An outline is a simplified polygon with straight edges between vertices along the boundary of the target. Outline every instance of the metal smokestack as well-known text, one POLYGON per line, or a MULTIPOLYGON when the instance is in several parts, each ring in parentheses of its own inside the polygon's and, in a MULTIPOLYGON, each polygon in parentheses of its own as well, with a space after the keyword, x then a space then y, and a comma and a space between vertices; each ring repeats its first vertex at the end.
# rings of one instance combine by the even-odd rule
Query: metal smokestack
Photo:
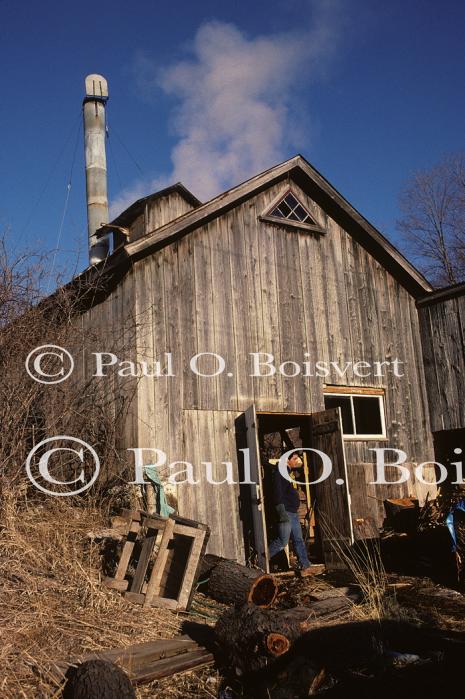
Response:
POLYGON ((85 83, 86 94, 83 105, 87 204, 89 251, 90 266, 105 259, 109 252, 109 241, 108 236, 97 240, 95 236, 96 231, 104 224, 108 223, 109 219, 107 189, 107 174, 105 140, 106 136, 105 115, 105 108, 108 97, 108 85, 104 77, 96 74, 86 76, 85 83))

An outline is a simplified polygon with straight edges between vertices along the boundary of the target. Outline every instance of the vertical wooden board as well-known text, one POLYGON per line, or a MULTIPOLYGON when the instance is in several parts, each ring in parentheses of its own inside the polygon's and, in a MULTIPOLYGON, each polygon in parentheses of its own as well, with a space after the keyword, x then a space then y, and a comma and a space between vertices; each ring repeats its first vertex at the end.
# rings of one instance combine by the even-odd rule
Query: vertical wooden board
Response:
MULTIPOLYGON (((216 219, 209 224, 207 231, 211 253, 213 301, 212 314, 214 326, 214 336, 211 350, 219 355, 225 361, 225 370, 216 377, 217 407, 221 410, 237 409, 237 385, 234 346, 235 327, 231 302, 232 294, 232 287, 227 214, 224 219, 216 219)), ((240 371, 246 371, 246 357, 240 371)))
MULTIPOLYGON (((364 269, 366 292, 367 309, 363 309, 364 325, 364 333, 367 338, 365 349, 366 353, 364 360, 370 363, 372 368, 375 362, 383 360, 383 345, 379 330, 381 321, 378 303, 379 291, 377 285, 377 277, 375 264, 373 258, 364 250, 364 269)), ((357 377, 360 384, 371 386, 380 384, 379 379, 373 376, 373 372, 367 377, 357 377)))
POLYGON ((257 555, 257 560, 258 564, 265 572, 269 572, 269 560, 265 513, 263 497, 263 488, 261 472, 260 456, 258 440, 258 430, 255 406, 251 405, 245 412, 245 418, 247 434, 247 446, 250 458, 251 502, 252 517, 253 523, 254 543, 257 555))
POLYGON ((231 253, 232 302, 235 334, 235 345, 236 365, 234 371, 237 377, 237 404, 238 410, 246 409, 253 399, 254 391, 254 383, 249 371, 244 369, 247 365, 249 352, 253 352, 258 345, 257 330, 255 318, 257 310, 254 302, 250 277, 250 267, 247 263, 247 243, 244 231, 242 211, 239 207, 231 211, 228 217, 229 246, 231 253))
MULTIPOLYGON (((344 315, 347 319, 347 305, 346 298, 341 293, 340 275, 344 272, 337 267, 337 260, 341 253, 338 249, 339 229, 332 219, 329 219, 327 233, 321 240, 318 259, 318 265, 320 270, 322 289, 322 300, 323 304, 320 312, 326 315, 327 344, 328 359, 342 365, 346 360, 346 356, 351 350, 348 332, 348 322, 344 320, 344 315)), ((329 375, 325 383, 332 384, 341 383, 341 378, 332 367, 329 375)))
POLYGON ((205 502, 206 514, 206 519, 204 523, 210 525, 211 533, 207 551, 224 557, 223 538, 223 533, 226 528, 223 514, 220 510, 220 497, 219 492, 220 486, 209 483, 206 478, 206 471, 205 467, 201 462, 209 461, 213 463, 213 470, 215 466, 214 462, 215 454, 215 435, 214 431, 215 427, 212 417, 212 411, 198 410, 198 435, 199 451, 198 472, 201 483, 196 486, 196 495, 203 498, 205 502))
POLYGON ((214 471, 216 480, 221 481, 225 479, 227 475, 225 461, 233 464, 232 474, 235 484, 227 483, 216 486, 217 490, 218 506, 223 525, 222 530, 224 557, 235 559, 240 557, 243 549, 243 545, 239 515, 239 494, 237 458, 235 452, 231 450, 231 434, 234 423, 234 413, 227 411, 217 411, 212 414, 213 424, 214 444, 215 448, 214 455, 214 471), (229 526, 224 526, 226 521, 229 526))
MULTIPOLYGON (((201 459, 200 443, 200 436, 198 420, 199 410, 183 410, 182 416, 183 424, 183 452, 182 459, 194 465, 194 475, 195 479, 199 479, 202 475, 200 463, 201 459)), ((186 517, 208 524, 206 501, 202 484, 197 485, 186 483, 178 486, 177 490, 178 496, 178 503, 179 513, 186 517)))
MULTIPOLYGON (((137 263, 134 268, 135 280, 135 305, 137 329, 137 362, 145 362, 148 372, 152 373, 156 358, 153 345, 152 318, 153 307, 152 292, 152 267, 151 260, 146 258, 137 263)), ((153 383, 159 379, 141 375, 137 388, 138 438, 138 447, 151 448, 156 445, 154 425, 155 419, 154 415, 155 411, 153 383)))
MULTIPOLYGON (((136 363, 136 336, 137 330, 136 325, 135 312, 134 273, 131 269, 126 275, 123 282, 122 307, 122 316, 124 339, 124 347, 125 357, 136 363)), ((126 419, 124 427, 125 443, 130 447, 137 446, 138 442, 137 407, 138 378, 128 377, 124 379, 124 391, 127 398, 127 408, 126 419)))
MULTIPOLYGON (((280 340, 283 356, 279 358, 279 362, 296 362, 300 367, 306 347, 306 334, 304 325, 300 262, 297 233, 279 228, 275 237, 279 304, 278 312, 281 335, 280 340)), ((283 376, 283 385, 284 411, 305 412, 307 401, 306 394, 308 390, 300 373, 295 376, 283 376)), ((293 369, 292 365, 286 365, 286 373, 292 373, 293 369)))
POLYGON ((190 367, 190 359, 198 353, 198 347, 196 323, 196 305, 195 282, 194 253, 194 242, 192 236, 186 236, 178 242, 178 263, 180 284, 179 289, 180 323, 180 340, 178 349, 180 364, 176 362, 177 372, 182 371, 183 408, 188 410, 198 408, 198 378, 190 367))
MULTIPOLYGON (((463 386, 463 377, 465 374, 465 295, 455 298, 455 306, 458 317, 458 326, 459 336, 457 339, 458 344, 459 370, 454 374, 455 378, 459 382, 459 386, 463 386)), ((455 423, 453 427, 458 428, 464 426, 465 404, 465 391, 459 389, 458 394, 458 404, 457 409, 459 418, 459 422, 455 423)))
MULTIPOLYGON (((158 355, 163 355, 169 351, 166 328, 167 324, 165 304, 165 289, 163 269, 165 261, 161 250, 149 258, 151 263, 152 289, 152 341, 154 352, 158 355)), ((154 446, 162 450, 168 455, 170 451, 169 432, 169 391, 173 390, 172 382, 176 382, 177 378, 163 376, 153 381, 154 422, 153 426, 155 442, 154 446)))
MULTIPOLYGON (((332 282, 329 286, 329 290, 332 291, 332 300, 328 307, 329 318, 334 318, 336 324, 334 334, 334 348, 335 354, 331 359, 336 359, 342 364, 349 360, 353 361, 348 308, 345 290, 344 256, 342 247, 343 237, 346 233, 330 218, 327 225, 328 234, 322 238, 322 244, 326 246, 328 252, 327 259, 328 266, 324 271, 332 282)), ((333 370, 330 378, 332 383, 344 382, 349 384, 359 379, 353 373, 350 365, 343 379, 333 370)))
POLYGON ((184 573, 178 599, 178 609, 187 609, 192 595, 194 585, 196 581, 197 572, 199 567, 199 563, 204 547, 205 531, 201 530, 197 530, 192 544, 190 553, 184 573))
MULTIPOLYGON (((386 406, 390 411, 388 426, 388 436, 391 447, 405 450, 408 445, 408 438, 405 419, 408 408, 404 399, 405 389, 400 380, 396 381, 390 380, 388 389, 389 405, 386 399, 386 406)), ((401 321, 398 317, 399 297, 399 284, 390 276, 386 274, 387 290, 387 297, 389 302, 390 316, 392 331, 392 356, 386 358, 392 360, 397 358, 402 360, 404 353, 402 349, 403 343, 403 326, 401 321)))
MULTIPOLYGON (((270 354, 277 359, 282 356, 278 308, 279 304, 277 286, 277 264, 275 250, 274 238, 276 231, 275 227, 264 222, 259 229, 260 255, 260 277, 261 297, 260 312, 261 328, 258 347, 254 351, 270 354)), ((272 376, 259 379, 258 384, 257 409, 263 409, 284 410, 282 394, 283 388, 282 376, 277 372, 272 376)), ((252 369, 252 365, 250 362, 246 365, 252 369)))
POLYGON ((144 607, 149 607, 154 597, 158 594, 161 580, 168 556, 168 546, 169 542, 173 537, 173 531, 175 524, 174 519, 167 519, 163 532, 157 557, 154 564, 147 587, 144 603, 144 607))
POLYGON ((193 208, 178 192, 172 192, 171 193, 151 201, 147 205, 147 232, 151 232, 163 226, 177 218, 193 208))
MULTIPOLYGON (((338 539, 352 542, 353 538, 352 523, 350 512, 350 499, 348 477, 341 426, 340 409, 336 408, 318 413, 314 413, 310 416, 312 447, 324 453, 332 460, 332 473, 328 478, 315 486, 317 512, 324 539, 338 539)), ((316 472, 320 474, 321 468, 316 472)))
POLYGON ((379 533, 379 525, 376 510, 369 495, 367 481, 367 465, 370 479, 372 474, 371 473, 370 464, 360 463, 348 464, 348 473, 351 497, 351 512, 354 536, 355 540, 377 537, 379 533))
POLYGON ((425 382, 430 419, 431 428, 433 432, 438 431, 444 428, 440 406, 439 395, 439 387, 434 350, 431 313, 431 308, 427 306, 418 308, 420 324, 420 332, 424 371, 425 375, 425 382))
MULTIPOLYGON (((127 429, 128 419, 128 402, 127 379, 120 376, 116 370, 114 374, 118 416, 117 425, 117 433, 119 437, 120 449, 125 449, 137 446, 128 442, 128 433, 127 429)), ((116 353, 118 357, 128 357, 128 350, 126 346, 125 339, 124 288, 124 280, 119 286, 115 295, 114 302, 114 317, 118 317, 116 344, 116 353)))
POLYGON ((234 476, 238 484, 230 488, 229 492, 231 513, 234 517, 235 523, 235 536, 236 542, 235 546, 236 550, 235 558, 240 564, 245 564, 245 547, 243 527, 241 516, 241 487, 239 483, 240 478, 238 458, 238 446, 236 440, 235 421, 238 415, 237 413, 229 412, 224 415, 225 426, 225 430, 227 434, 229 448, 228 455, 233 464, 234 476))
MULTIPOLYGON (((241 210, 242 224, 246 243, 245 248, 246 255, 245 262, 248 272, 248 312, 250 316, 250 325, 251 335, 247 355, 244 359, 243 370, 251 373, 250 353, 257 351, 261 344, 263 327, 261 308, 262 297, 261 282, 261 252, 259 244, 259 235, 260 225, 254 199, 242 204, 241 210)), ((258 377, 252 377, 253 397, 255 403, 262 396, 264 378, 258 377)))
MULTIPOLYGON (((402 359, 398 355, 397 338, 398 328, 393 315, 394 304, 392 302, 392 291, 389 276, 384 269, 380 269, 378 287, 380 291, 379 297, 382 308, 380 315, 383 332, 382 337, 383 356, 381 360, 391 362, 397 358, 402 359)), ((403 418, 402 405, 402 388, 401 379, 396 379, 392 374, 386 382, 385 406, 386 430, 389 444, 393 447, 397 447, 400 443, 401 436, 400 431, 403 418)))
MULTIPOLYGON (((354 361, 362 359, 364 354, 364 340, 362 330, 362 324, 361 315, 363 310, 360 305, 359 300, 359 263, 358 250, 355 242, 345 231, 341 231, 342 261, 344 271, 348 329, 348 335, 350 350, 350 358, 354 361)), ((357 377, 352 370, 349 380, 345 383, 352 383, 357 386, 357 377)))
MULTIPOLYGON (((310 287, 308 299, 308 312, 312 315, 315 325, 315 335, 313 341, 307 345, 307 349, 310 355, 309 361, 313 363, 319 361, 327 363, 333 359, 331 353, 330 332, 328 322, 328 317, 326 311, 326 282, 324 268, 324 263, 325 257, 323 253, 323 242, 315 241, 309 237, 304 239, 305 240, 308 253, 307 261, 309 274, 308 279, 310 287)), ((305 275, 305 268, 302 268, 302 274, 305 275)), ((323 384, 323 379, 319 379, 323 384)))
MULTIPOLYGON (((104 319, 103 324, 104 328, 103 335, 103 345, 100 351, 104 351, 109 352, 113 351, 113 337, 115 320, 113 317, 114 306, 111 297, 107 297, 103 303, 104 311, 104 319)), ((115 381, 114 376, 114 372, 110 371, 105 382, 105 390, 106 410, 109 418, 114 426, 116 415, 115 408, 114 395, 115 391, 114 386, 115 381)), ((115 322, 119 322, 117 318, 115 322)))
MULTIPOLYGON (((177 243, 166 247, 163 253, 164 301, 167 351, 171 353, 176 360, 176 366, 179 362, 180 322, 179 297, 179 283, 177 249, 177 243)), ((178 370, 175 377, 168 377, 168 427, 169 461, 179 460, 182 449, 182 421, 181 417, 183 392, 182 387, 183 374, 178 370)))
POLYGON ((398 287, 397 292, 399 301, 396 305, 396 319, 398 323, 398 331, 400 331, 402 339, 402 346, 398 345, 397 356, 405 362, 404 376, 399 380, 401 389, 400 398, 402 398, 402 426, 404 434, 403 443, 403 447, 408 453, 412 446, 411 440, 413 439, 414 421, 414 413, 419 407, 413 402, 413 386, 415 379, 415 359, 412 355, 410 343, 411 334, 410 325, 410 318, 408 310, 409 297, 403 288, 398 287))
POLYGON ((227 460, 228 452, 227 435, 225 431, 224 416, 228 412, 212 411, 209 415, 209 422, 210 452, 205 458, 210 460, 213 466, 213 479, 219 483, 211 486, 212 491, 210 496, 215 505, 218 516, 217 520, 220 532, 222 556, 235 558, 236 549, 235 542, 235 514, 232 510, 231 505, 230 490, 235 487, 227 483, 221 483, 226 477, 226 466, 222 463, 227 460), (227 520, 228 525, 224 526, 227 520))
POLYGON ((409 456, 410 459, 425 461, 434 458, 434 452, 430 427, 429 412, 426 395, 424 370, 422 359, 421 340, 420 342, 418 313, 414 301, 411 297, 408 301, 408 308, 410 319, 409 327, 410 331, 411 353, 412 360, 414 364, 412 374, 413 403, 414 405, 412 431, 410 438, 412 447, 409 456))
POLYGON ((461 420, 460 409, 462 401, 460 393, 463 395, 463 370, 464 366, 463 355, 463 346, 461 342, 461 331, 455 298, 444 304, 442 317, 443 327, 444 346, 446 353, 446 362, 438 362, 444 407, 444 413, 453 424, 463 425, 463 411, 461 420))
MULTIPOLYGON (((305 348, 308 355, 305 359, 310 362, 313 374, 315 373, 314 366, 316 361, 325 361, 321 358, 327 355, 327 347, 320 356, 319 352, 323 339, 319 334, 321 326, 317 319, 318 309, 318 303, 315 303, 316 299, 321 297, 321 292, 315 296, 315 288, 320 286, 317 271, 314 265, 314 251, 319 242, 313 235, 300 235, 299 240, 299 246, 301 266, 302 292, 306 343, 305 348)), ((319 411, 324 409, 324 403, 322 379, 314 375, 306 379, 307 391, 307 406, 306 411, 311 412, 319 411)))
POLYGON ((147 234, 155 230, 163 225, 161 216, 162 208, 163 204, 159 198, 154 200, 150 201, 146 204, 146 226, 147 234))
POLYGON ((137 594, 141 592, 145 579, 157 536, 158 530, 148 528, 143 539, 143 541, 136 570, 131 584, 130 591, 137 594))
MULTIPOLYGON (((112 380, 111 385, 113 392, 113 399, 115 415, 115 439, 116 447, 120 450, 125 448, 122 442, 122 420, 121 416, 122 404, 122 396, 120 392, 120 379, 115 371, 112 371, 112 380)), ((109 350, 118 356, 120 349, 121 316, 120 311, 120 303, 121 287, 117 286, 112 292, 110 298, 112 313, 112 319, 115 330, 109 350)))
POLYGON ((205 375, 198 376, 198 405, 200 409, 213 410, 217 408, 216 379, 212 374, 217 370, 217 361, 206 353, 214 353, 215 349, 214 321, 213 312, 214 305, 212 281, 211 252, 208 238, 205 234, 205 229, 202 228, 192 234, 194 238, 195 292, 196 302, 196 317, 198 352, 207 355, 198 360, 198 372, 205 375))

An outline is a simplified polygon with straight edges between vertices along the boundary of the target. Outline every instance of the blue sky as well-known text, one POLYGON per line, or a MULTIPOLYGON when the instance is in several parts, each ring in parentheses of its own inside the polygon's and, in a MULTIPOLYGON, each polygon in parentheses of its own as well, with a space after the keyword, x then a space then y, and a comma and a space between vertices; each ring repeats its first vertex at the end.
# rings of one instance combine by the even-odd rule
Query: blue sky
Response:
POLYGON ((399 191, 413 171, 431 166, 445 154, 464 149, 465 4, 456 0, 439 3, 428 0, 347 0, 219 1, 131 2, 110 1, 69 3, 44 0, 40 3, 0 0, 1 101, 0 106, 0 230, 8 228, 15 247, 48 250, 51 265, 60 227, 71 173, 71 189, 55 268, 81 269, 88 265, 81 111, 85 74, 98 71, 107 77, 110 87, 108 148, 109 188, 113 211, 155 188, 181 178, 202 200, 300 151, 357 208, 392 241, 401 246, 396 229, 399 191))

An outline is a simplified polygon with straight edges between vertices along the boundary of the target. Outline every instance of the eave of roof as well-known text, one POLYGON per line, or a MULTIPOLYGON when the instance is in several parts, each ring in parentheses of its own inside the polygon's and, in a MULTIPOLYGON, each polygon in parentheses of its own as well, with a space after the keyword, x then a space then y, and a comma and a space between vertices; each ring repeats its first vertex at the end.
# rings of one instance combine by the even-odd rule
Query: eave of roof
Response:
POLYGON ((465 281, 435 290, 432 293, 428 294, 422 298, 418 299, 417 306, 421 307, 438 303, 454 298, 465 296, 465 281))

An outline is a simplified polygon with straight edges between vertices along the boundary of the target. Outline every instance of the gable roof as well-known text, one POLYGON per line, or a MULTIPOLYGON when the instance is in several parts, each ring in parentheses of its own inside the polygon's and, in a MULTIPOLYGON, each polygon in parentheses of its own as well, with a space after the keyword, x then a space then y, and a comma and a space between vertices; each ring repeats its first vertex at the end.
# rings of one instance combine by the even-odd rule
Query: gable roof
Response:
POLYGON ((142 211, 146 201, 163 195, 172 190, 190 197, 195 208, 138 239, 118 248, 110 257, 96 265, 88 268, 69 284, 78 284, 85 278, 107 278, 107 291, 117 284, 134 262, 173 242, 275 184, 290 178, 318 204, 383 266, 417 299, 427 296, 434 289, 422 274, 373 226, 313 167, 300 154, 230 189, 202 205, 181 183, 137 201, 108 225, 126 225, 142 211))
POLYGON ((432 287, 421 273, 373 226, 313 167, 300 154, 244 182, 201 205, 137 240, 126 245, 124 249, 127 256, 134 260, 138 259, 172 242, 274 184, 290 177, 313 199, 384 266, 388 269, 409 292, 417 298, 431 291, 432 287))

